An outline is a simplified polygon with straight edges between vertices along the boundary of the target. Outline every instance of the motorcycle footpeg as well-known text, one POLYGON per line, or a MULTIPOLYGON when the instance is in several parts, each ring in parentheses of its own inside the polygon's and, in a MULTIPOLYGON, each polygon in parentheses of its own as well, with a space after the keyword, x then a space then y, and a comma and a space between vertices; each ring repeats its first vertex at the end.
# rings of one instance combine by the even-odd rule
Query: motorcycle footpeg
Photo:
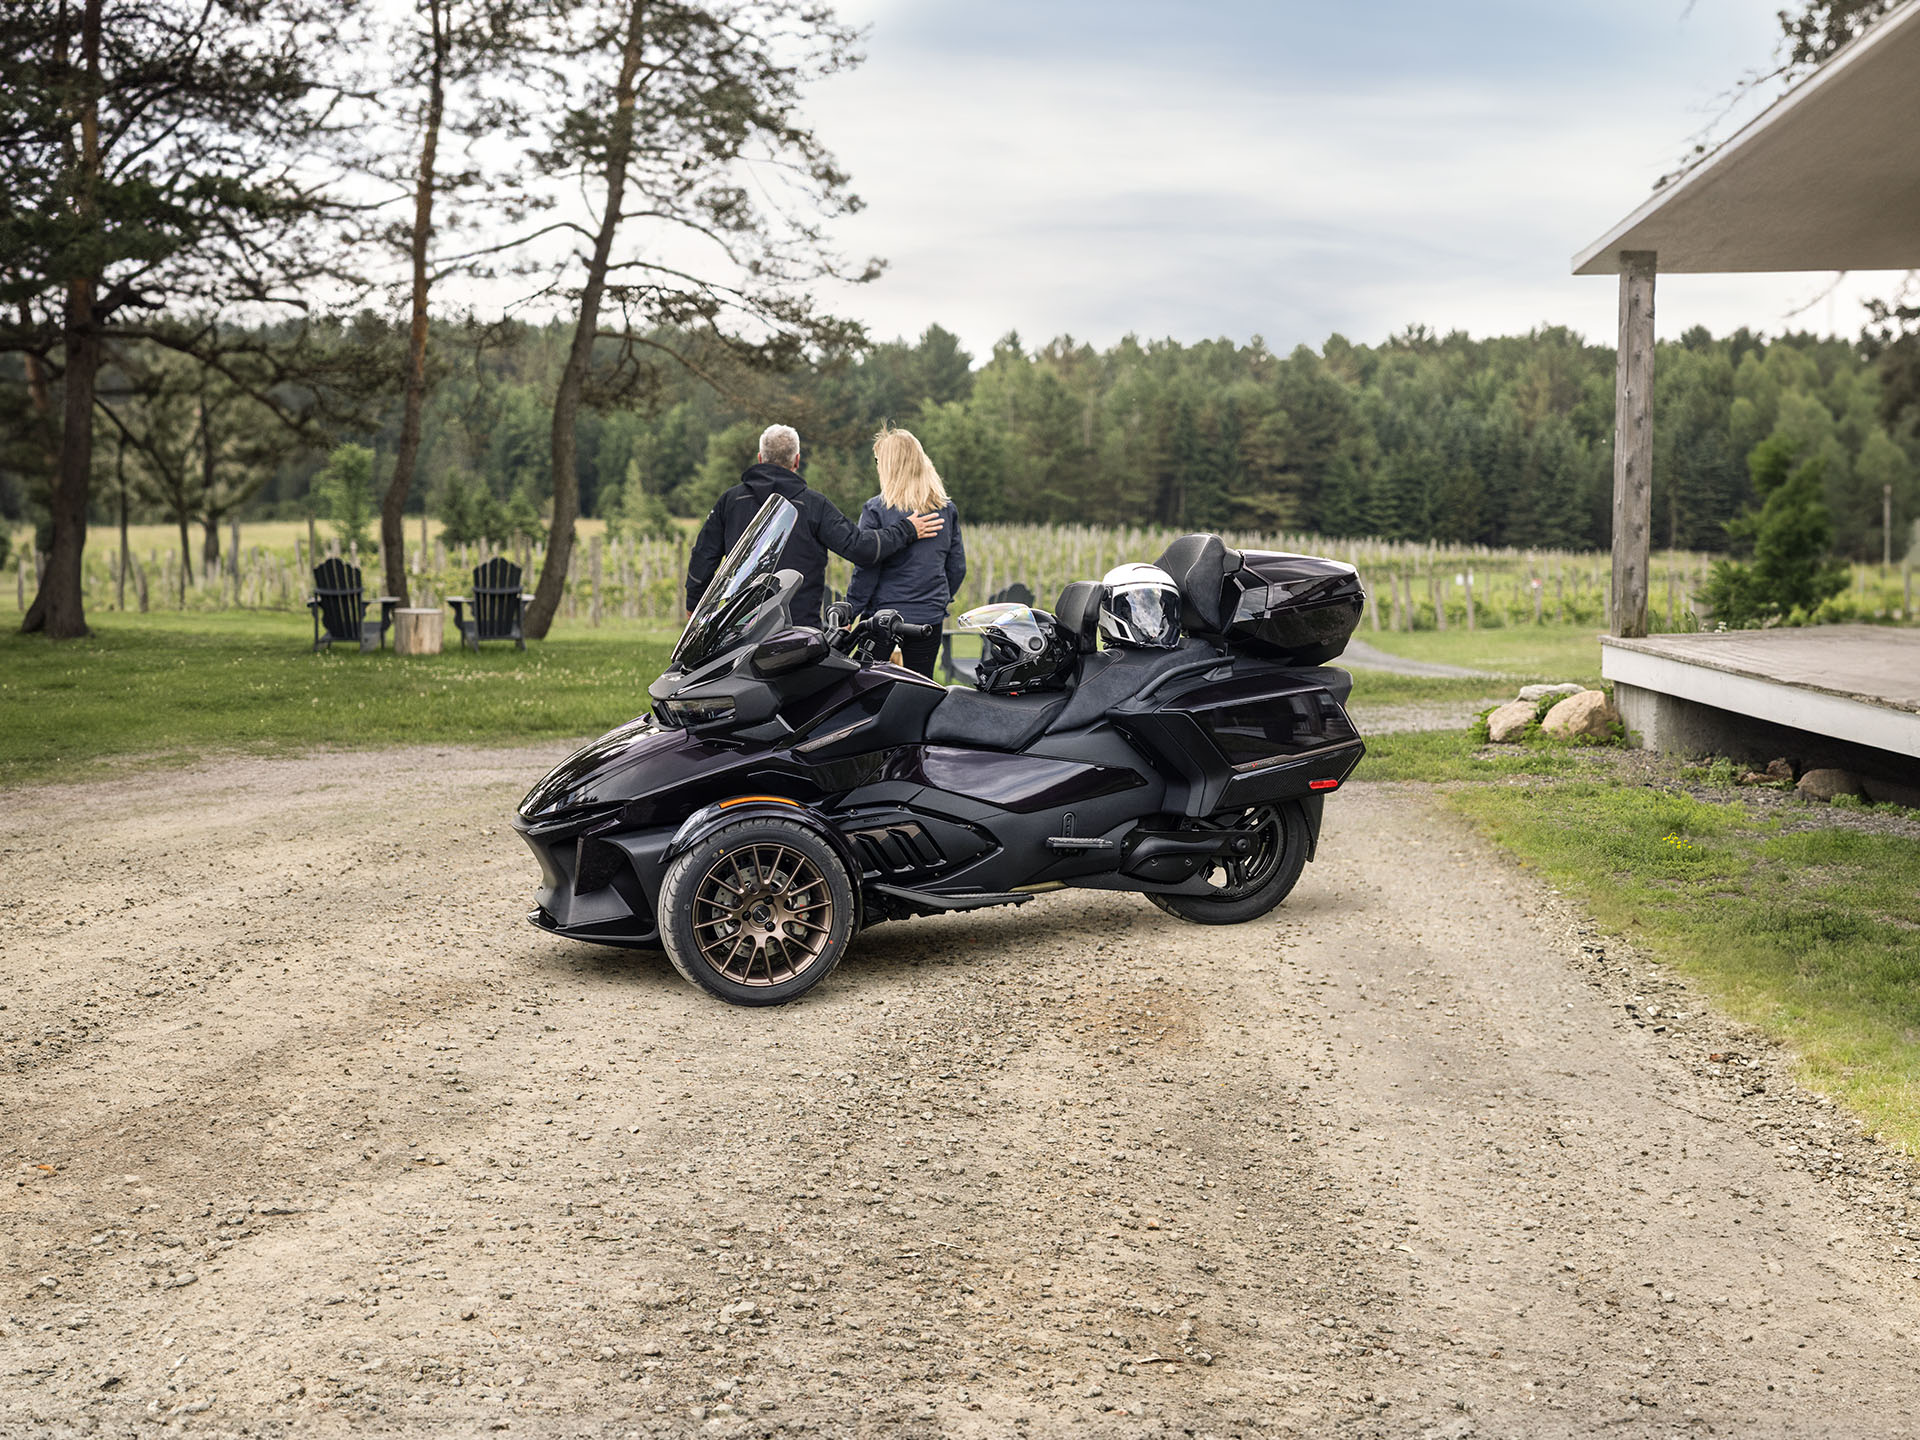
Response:
POLYGON ((1074 852, 1112 850, 1118 848, 1117 841, 1103 837, 1066 835, 1050 837, 1045 842, 1047 848, 1056 851, 1074 852))

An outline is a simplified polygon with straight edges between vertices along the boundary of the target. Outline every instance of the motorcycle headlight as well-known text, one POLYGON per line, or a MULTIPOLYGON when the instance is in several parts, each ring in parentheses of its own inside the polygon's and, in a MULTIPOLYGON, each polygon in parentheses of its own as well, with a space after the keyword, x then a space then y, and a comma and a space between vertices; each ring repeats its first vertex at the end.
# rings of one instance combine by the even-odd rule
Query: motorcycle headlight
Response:
POLYGON ((729 718, 735 713, 735 701, 730 697, 711 697, 713 698, 673 699, 660 702, 659 709, 662 718, 673 725, 681 727, 711 723, 729 718))

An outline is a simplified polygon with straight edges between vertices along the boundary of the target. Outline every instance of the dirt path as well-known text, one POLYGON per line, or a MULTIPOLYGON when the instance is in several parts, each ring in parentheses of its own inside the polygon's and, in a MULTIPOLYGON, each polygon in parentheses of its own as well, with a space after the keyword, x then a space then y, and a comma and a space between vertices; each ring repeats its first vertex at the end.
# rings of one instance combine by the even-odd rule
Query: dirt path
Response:
POLYGON ((1407 791, 1356 786, 1331 802, 1322 857, 1282 913, 1237 931, 1185 927, 1133 897, 1066 893, 1007 911, 878 927, 822 990, 785 1011, 734 1011, 696 995, 660 959, 562 944, 521 922, 534 871, 503 818, 550 753, 420 750, 223 765, 102 785, 8 792, 0 861, 0 1146, 0 1435, 131 1434, 387 1435, 1431 1436, 1895 1435, 1913 1433, 1917 1252, 1901 1238, 1911 1192, 1886 1153, 1787 1084, 1777 1060, 1631 958, 1606 954, 1545 894, 1407 791))

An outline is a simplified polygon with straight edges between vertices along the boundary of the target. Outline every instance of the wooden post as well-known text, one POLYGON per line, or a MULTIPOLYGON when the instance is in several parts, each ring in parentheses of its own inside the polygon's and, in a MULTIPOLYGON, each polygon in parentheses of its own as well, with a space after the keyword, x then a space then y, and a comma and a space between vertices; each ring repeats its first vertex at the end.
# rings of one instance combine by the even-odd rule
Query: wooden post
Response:
POLYGON ((600 625, 602 614, 603 565, 603 537, 597 534, 591 538, 589 549, 590 555, 590 575, 592 590, 590 606, 590 624, 596 628, 600 625))
POLYGON ((1884 575, 1891 564, 1892 488, 1891 483, 1883 485, 1883 549, 1882 574, 1884 575))
POLYGON ((1475 604, 1472 573, 1469 569, 1465 574, 1465 589, 1466 623, 1468 631, 1472 632, 1476 629, 1475 604))
POLYGON ((1644 637, 1647 633, 1651 474, 1653 457, 1652 391, 1653 376, 1656 254, 1650 251, 1625 251, 1621 254, 1612 530, 1612 580, 1609 596, 1610 624, 1615 636, 1644 637))

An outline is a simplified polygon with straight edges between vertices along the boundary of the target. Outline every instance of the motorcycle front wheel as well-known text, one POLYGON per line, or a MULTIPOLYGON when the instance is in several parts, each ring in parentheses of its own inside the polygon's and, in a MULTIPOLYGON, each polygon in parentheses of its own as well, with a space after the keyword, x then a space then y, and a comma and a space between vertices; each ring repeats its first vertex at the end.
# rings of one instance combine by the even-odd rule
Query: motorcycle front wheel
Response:
POLYGON ((660 891, 660 935, 670 960, 684 978, 722 1000, 741 1006, 769 1006, 793 1000, 827 978, 843 956, 853 932, 855 899, 848 871, 833 848, 810 828, 780 819, 749 819, 721 829, 673 861, 660 891))
POLYGON ((1253 806, 1243 811, 1219 813, 1192 824, 1194 829, 1252 832, 1254 845, 1248 854, 1215 859, 1205 873, 1210 893, 1203 895, 1148 894, 1153 904, 1167 913, 1200 924, 1237 924, 1256 919, 1279 905, 1294 888, 1306 864, 1309 841, 1308 821, 1297 804, 1286 802, 1253 806))

